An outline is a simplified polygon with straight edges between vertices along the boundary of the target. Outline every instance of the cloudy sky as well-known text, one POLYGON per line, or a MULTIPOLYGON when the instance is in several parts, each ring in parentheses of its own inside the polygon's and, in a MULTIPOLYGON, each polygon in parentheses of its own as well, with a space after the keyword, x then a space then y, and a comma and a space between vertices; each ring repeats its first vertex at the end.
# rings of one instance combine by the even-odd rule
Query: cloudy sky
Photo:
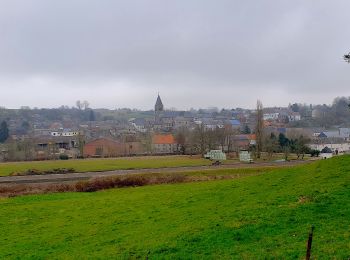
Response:
POLYGON ((310 103, 331 103, 335 96, 350 96, 350 65, 342 61, 342 55, 350 51, 350 0, 263 0, 219 0, 215 1, 191 0, 124 0, 0 0, 0 106, 14 108, 22 106, 39 107, 57 107, 61 105, 73 106, 76 100, 88 100, 93 108, 105 108, 128 107, 146 109, 152 108, 159 91, 166 108, 185 109, 203 107, 253 107, 257 99, 261 99, 265 106, 286 105, 291 102, 310 103))

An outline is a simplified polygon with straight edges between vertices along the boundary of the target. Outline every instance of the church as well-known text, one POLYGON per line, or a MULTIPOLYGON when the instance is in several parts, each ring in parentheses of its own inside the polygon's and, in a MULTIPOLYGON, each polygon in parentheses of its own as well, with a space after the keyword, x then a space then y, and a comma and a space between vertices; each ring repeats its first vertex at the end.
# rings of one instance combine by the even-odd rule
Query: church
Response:
POLYGON ((160 118, 161 114, 164 110, 164 107, 161 99, 159 93, 155 104, 155 121, 156 123, 160 123, 160 118))
POLYGON ((171 112, 167 111, 164 111, 164 106, 159 94, 158 94, 155 105, 154 110, 154 119, 153 130, 157 131, 158 132, 168 132, 172 130, 174 126, 174 116, 171 112))

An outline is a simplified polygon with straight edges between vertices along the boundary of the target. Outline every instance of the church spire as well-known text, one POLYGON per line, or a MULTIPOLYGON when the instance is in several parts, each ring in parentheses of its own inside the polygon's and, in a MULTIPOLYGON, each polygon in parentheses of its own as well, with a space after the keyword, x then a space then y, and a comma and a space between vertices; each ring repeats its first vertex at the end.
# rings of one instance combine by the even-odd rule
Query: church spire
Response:
POLYGON ((164 107, 160 97, 159 92, 158 95, 155 106, 155 110, 156 112, 163 111, 164 109, 164 107))

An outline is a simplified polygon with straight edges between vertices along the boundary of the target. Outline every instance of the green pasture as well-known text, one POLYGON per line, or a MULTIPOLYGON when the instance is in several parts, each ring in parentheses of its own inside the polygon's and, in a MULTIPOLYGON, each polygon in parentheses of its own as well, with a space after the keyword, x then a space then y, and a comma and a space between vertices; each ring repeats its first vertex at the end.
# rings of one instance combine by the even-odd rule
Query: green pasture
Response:
POLYGON ((29 169, 33 169, 41 171, 50 170, 57 168, 73 168, 77 172, 83 172, 104 171, 126 169, 158 168, 169 167, 195 166, 210 165, 211 161, 202 158, 187 156, 151 156, 149 157, 135 157, 121 158, 91 159, 63 160, 41 161, 20 162, 0 163, 0 176, 6 176, 16 172, 23 172, 29 169))
POLYGON ((139 259, 218 259, 304 259, 308 232, 311 226, 315 225, 312 253, 313 259, 350 259, 350 155, 335 158, 289 168, 266 169, 266 173, 255 176, 248 176, 238 179, 114 189, 91 193, 61 193, 0 199, 0 259, 139 259))

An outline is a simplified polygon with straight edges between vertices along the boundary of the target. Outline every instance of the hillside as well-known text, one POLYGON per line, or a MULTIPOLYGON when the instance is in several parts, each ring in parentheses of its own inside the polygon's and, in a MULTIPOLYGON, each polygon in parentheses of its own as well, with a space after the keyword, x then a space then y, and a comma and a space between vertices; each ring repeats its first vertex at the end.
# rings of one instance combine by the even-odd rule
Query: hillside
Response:
POLYGON ((312 256, 318 259, 347 259, 350 255, 350 173, 350 156, 343 156, 334 159, 319 161, 306 165, 283 169, 277 169, 258 176, 252 176, 239 179, 115 189, 92 193, 71 193, 25 196, 0 200, 0 233, 5 235, 0 236, 0 258, 80 258, 84 257, 99 258, 144 258, 148 255, 152 259, 166 258, 255 259, 263 257, 282 259, 299 259, 304 257, 308 230, 312 224, 315 228, 312 256))

